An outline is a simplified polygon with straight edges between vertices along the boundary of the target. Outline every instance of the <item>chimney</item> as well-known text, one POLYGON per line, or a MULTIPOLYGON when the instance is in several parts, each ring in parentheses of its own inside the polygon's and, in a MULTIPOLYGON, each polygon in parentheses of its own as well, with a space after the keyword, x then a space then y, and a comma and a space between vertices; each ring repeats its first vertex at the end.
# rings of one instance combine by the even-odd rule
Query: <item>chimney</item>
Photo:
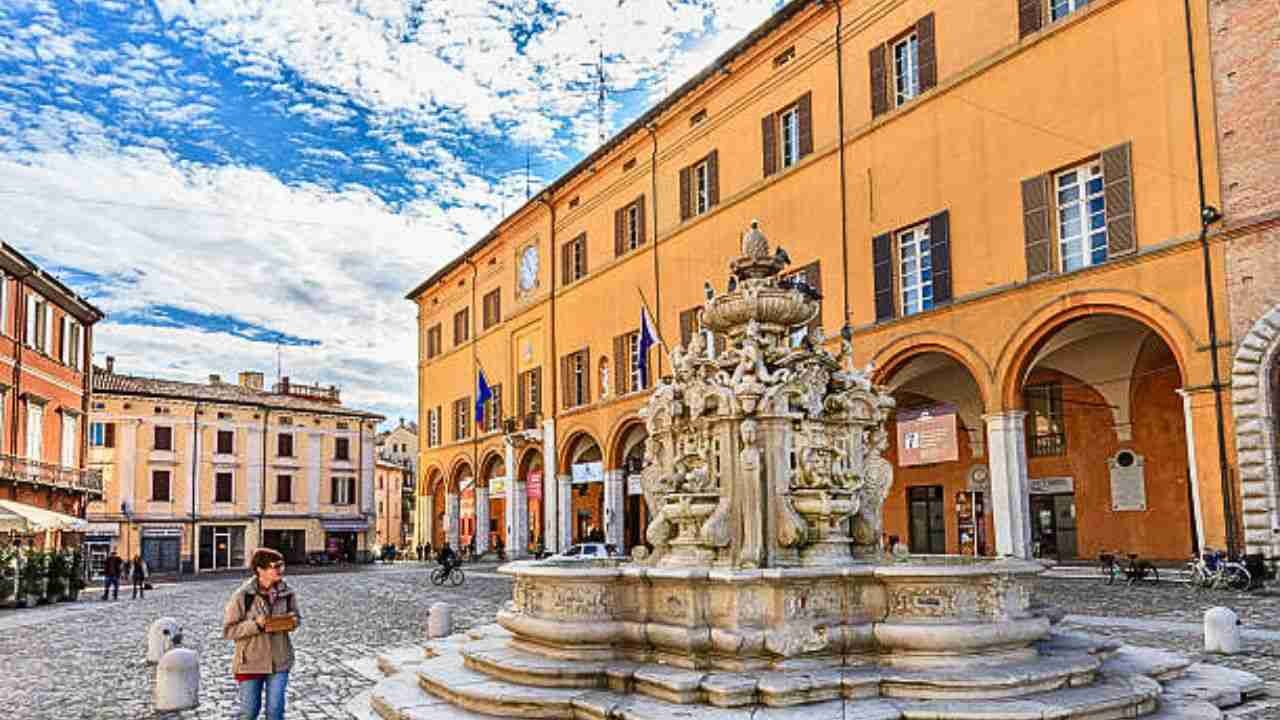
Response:
POLYGON ((279 385, 278 393, 282 394, 289 394, 290 386, 290 378, 287 376, 282 376, 279 385))
POLYGON ((262 372, 248 371, 244 371, 239 374, 239 385, 247 389, 259 391, 263 390, 264 377, 262 372))
POLYGON ((217 385, 221 384, 221 378, 219 374, 209 374, 209 385, 217 385))
POLYGON ((108 355, 106 358, 106 372, 109 374, 114 374, 114 368, 115 360, 114 356, 108 355))

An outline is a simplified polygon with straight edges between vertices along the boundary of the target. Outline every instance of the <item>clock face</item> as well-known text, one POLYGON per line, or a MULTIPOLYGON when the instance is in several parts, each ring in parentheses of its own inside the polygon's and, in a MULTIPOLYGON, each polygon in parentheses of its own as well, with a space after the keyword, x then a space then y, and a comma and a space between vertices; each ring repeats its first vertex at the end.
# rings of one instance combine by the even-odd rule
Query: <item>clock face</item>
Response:
POLYGON ((537 247, 532 245, 524 250, 521 254, 519 265, 519 275, 518 280, 520 289, 524 291, 531 290, 536 284, 539 267, 539 257, 537 247))

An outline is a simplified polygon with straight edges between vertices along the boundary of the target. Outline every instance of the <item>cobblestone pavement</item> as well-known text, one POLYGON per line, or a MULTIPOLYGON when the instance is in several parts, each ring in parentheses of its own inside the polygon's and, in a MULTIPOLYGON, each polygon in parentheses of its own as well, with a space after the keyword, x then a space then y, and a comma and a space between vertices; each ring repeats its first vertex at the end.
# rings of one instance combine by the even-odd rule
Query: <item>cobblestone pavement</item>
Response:
MULTIPOLYGON (((165 720, 224 719, 234 717, 235 685, 228 671, 232 645, 221 638, 221 608, 240 578, 216 578, 159 587, 144 600, 103 603, 96 599, 30 610, 0 610, 0 718, 158 718, 150 709, 154 668, 144 664, 144 630, 156 617, 173 616, 186 628, 185 645, 201 653, 201 707, 169 716, 165 720)), ((429 605, 441 600, 453 603, 458 628, 491 622, 496 609, 510 597, 511 582, 486 567, 468 567, 467 584, 458 589, 431 587, 423 566, 404 564, 355 572, 296 576, 289 580, 298 591, 306 621, 295 637, 298 662, 290 682, 289 718, 347 718, 346 701, 373 684, 345 662, 373 656, 387 647, 414 643, 423 637, 429 605)), ((1062 607, 1070 614, 1062 626, 1110 636, 1132 643, 1175 650, 1203 660, 1253 672, 1280 691, 1280 597, 1215 591, 1198 591, 1177 583, 1135 587, 1111 586, 1087 579, 1040 579, 1037 599, 1062 607), (1204 610, 1217 604, 1236 609, 1245 625, 1247 654, 1232 657, 1202 656, 1201 622, 1204 610)), ((1280 706, 1240 717, 1249 720, 1280 717, 1280 706)))
MULTIPOLYGON (((222 640, 221 613, 225 602, 244 577, 228 577, 160 586, 141 601, 122 600, 103 603, 87 592, 83 602, 23 610, 0 610, 0 718, 61 719, 128 719, 165 717, 174 720, 234 718, 236 686, 229 672, 232 643, 222 640), (160 716, 150 710, 155 668, 145 664, 145 630, 155 618, 173 616, 185 629, 184 645, 198 652, 201 658, 201 706, 194 710, 160 716)), ((343 706, 351 697, 373 684, 342 662, 375 655, 388 646, 409 644, 423 637, 430 605, 441 600, 454 604, 454 627, 465 628, 490 622, 500 605, 511 597, 511 582, 484 566, 467 566, 467 583, 459 588, 431 586, 424 566, 402 564, 353 572, 299 575, 288 579, 299 595, 304 624, 295 635, 296 664, 289 686, 289 718, 309 719, 350 718, 343 706)))

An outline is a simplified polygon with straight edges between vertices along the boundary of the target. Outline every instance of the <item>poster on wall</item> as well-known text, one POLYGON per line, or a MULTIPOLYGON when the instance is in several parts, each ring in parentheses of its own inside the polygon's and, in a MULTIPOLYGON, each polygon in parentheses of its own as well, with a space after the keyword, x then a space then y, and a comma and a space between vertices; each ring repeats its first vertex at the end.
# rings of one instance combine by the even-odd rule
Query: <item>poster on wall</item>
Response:
POLYGON ((596 462, 576 463, 571 466, 572 480, 572 484, 580 484, 592 482, 603 482, 603 463, 597 460, 596 462))
POLYGON ((541 470, 529 472, 526 484, 526 494, 527 498, 540 500, 542 497, 542 482, 543 474, 541 470))
POLYGON ((490 496, 501 494, 505 494, 507 486, 507 476, 498 476, 490 478, 490 496))
POLYGON ((1130 450, 1120 450, 1109 462, 1113 511, 1144 511, 1148 508, 1145 487, 1144 458, 1130 450))
POLYGON ((897 434, 898 466, 903 467, 923 465, 958 460, 957 422, 955 406, 948 404, 943 404, 897 413, 897 434))

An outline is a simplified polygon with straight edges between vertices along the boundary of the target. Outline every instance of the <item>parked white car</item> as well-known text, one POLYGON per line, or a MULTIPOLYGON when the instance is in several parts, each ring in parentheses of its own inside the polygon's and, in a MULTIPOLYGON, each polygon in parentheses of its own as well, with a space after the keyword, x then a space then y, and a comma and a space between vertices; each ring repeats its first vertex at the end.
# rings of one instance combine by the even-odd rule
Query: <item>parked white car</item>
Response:
POLYGON ((592 542, 572 545, 562 553, 551 556, 551 560, 581 561, 622 557, 614 545, 604 543, 592 542))

